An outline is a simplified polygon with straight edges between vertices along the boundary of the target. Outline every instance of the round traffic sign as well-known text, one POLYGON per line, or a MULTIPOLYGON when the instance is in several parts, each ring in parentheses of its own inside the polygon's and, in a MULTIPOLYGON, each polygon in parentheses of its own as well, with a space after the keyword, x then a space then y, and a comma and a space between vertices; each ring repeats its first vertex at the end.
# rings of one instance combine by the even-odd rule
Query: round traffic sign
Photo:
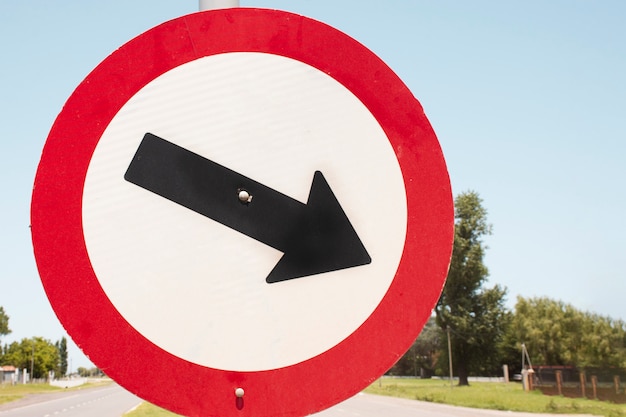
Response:
POLYGON ((384 372, 406 351, 428 318, 443 286, 451 251, 453 220, 451 190, 441 149, 421 107, 405 85, 379 58, 352 38, 320 22, 282 11, 238 8, 198 13, 168 21, 133 39, 104 60, 74 91, 50 131, 36 176, 31 211, 35 257, 48 298, 66 330, 97 366, 133 393, 174 412, 192 416, 304 416, 326 408, 360 391, 384 372))

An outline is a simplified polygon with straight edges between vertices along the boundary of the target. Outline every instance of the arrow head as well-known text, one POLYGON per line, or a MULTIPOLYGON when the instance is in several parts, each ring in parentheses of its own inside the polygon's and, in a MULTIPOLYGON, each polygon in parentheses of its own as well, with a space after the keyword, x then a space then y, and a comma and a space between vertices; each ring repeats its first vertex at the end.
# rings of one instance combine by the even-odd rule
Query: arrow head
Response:
POLYGON ((282 257, 266 279, 266 283, 272 283, 359 266, 371 263, 371 258, 321 172, 316 170, 313 180, 306 208, 298 223, 294 228, 282 257))

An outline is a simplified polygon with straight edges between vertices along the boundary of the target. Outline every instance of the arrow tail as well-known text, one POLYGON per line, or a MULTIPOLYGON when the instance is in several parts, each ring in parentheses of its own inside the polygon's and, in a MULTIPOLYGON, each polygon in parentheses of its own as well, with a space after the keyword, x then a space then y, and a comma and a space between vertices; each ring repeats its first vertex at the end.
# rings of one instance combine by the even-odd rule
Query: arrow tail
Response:
POLYGON ((298 223, 298 218, 302 216, 305 208, 304 204, 217 163, 150 133, 146 133, 124 177, 128 181, 169 200, 281 251, 285 251, 286 234, 290 233, 287 225, 298 223), (252 197, 250 204, 240 201, 239 196, 240 190, 246 190, 252 197))

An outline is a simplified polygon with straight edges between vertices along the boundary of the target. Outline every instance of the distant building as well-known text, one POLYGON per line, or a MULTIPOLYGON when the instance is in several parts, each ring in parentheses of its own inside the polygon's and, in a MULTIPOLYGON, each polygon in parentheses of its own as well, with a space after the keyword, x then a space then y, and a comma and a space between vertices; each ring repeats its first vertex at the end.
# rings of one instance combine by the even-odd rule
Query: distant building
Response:
POLYGON ((3 383, 9 383, 14 384, 16 383, 18 378, 19 372, 14 366, 7 365, 5 366, 0 366, 0 382, 3 383))

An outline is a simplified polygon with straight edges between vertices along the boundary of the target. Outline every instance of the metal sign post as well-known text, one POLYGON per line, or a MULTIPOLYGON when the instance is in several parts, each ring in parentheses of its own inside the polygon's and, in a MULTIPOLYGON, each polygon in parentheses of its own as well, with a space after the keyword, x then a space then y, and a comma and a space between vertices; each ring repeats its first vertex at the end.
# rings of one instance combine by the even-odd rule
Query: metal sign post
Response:
POLYGON ((199 0, 199 10, 201 11, 219 9, 239 7, 239 0, 199 0))

